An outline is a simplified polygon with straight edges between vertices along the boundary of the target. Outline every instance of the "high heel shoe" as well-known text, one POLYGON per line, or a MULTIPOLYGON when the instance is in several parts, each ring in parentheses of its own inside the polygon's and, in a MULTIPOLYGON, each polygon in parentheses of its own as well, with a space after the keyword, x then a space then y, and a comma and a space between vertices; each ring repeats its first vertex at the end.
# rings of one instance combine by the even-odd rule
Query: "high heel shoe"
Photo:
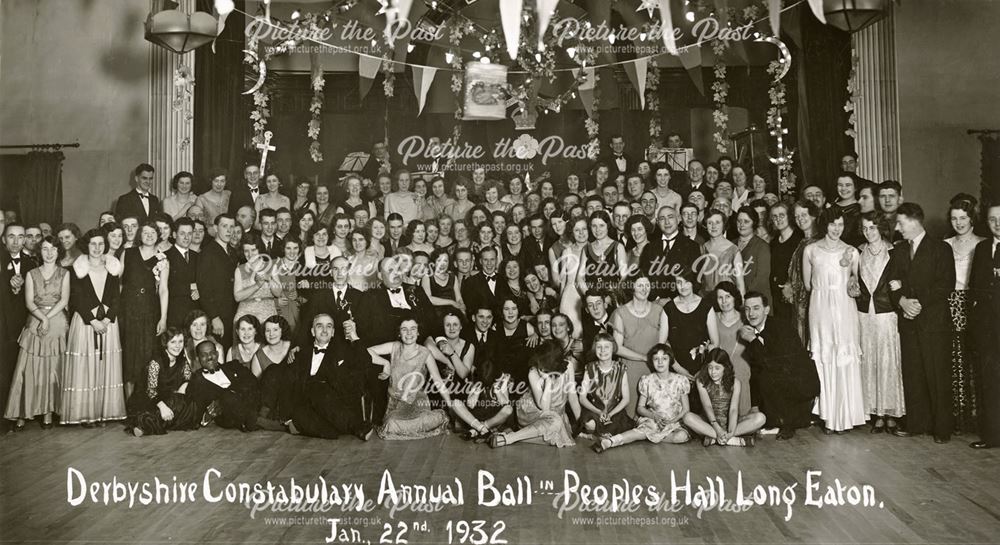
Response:
POLYGON ((881 419, 877 419, 872 425, 870 432, 872 434, 879 434, 885 432, 885 422, 881 419))
POLYGON ((13 431, 16 432, 23 431, 27 423, 23 420, 18 420, 13 428, 13 431))

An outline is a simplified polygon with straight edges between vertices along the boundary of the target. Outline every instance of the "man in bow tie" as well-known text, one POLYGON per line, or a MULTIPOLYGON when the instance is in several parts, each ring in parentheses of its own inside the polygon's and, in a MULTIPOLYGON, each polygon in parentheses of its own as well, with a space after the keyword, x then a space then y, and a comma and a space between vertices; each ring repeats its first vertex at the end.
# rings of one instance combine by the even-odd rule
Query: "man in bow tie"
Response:
POLYGON ((257 380, 250 371, 239 362, 234 360, 220 365, 218 361, 219 355, 214 342, 205 340, 196 346, 195 350, 201 369, 193 374, 186 392, 206 414, 201 422, 206 423, 212 419, 220 427, 248 432, 258 429, 256 424, 260 394, 257 380))
POLYGON ((621 175, 627 174, 634 166, 629 155, 625 153, 625 142, 623 136, 619 134, 616 134, 611 137, 609 144, 611 154, 601 159, 601 162, 609 166, 610 170, 611 178, 621 175))
MULTIPOLYGON (((416 319, 421 332, 432 331, 431 324, 435 315, 434 310, 424 290, 417 286, 403 284, 403 280, 408 272, 411 262, 408 256, 385 257, 380 263, 380 276, 384 287, 367 290, 354 310, 357 322, 358 336, 365 341, 361 344, 369 346, 394 340, 398 338, 399 324, 405 319, 416 319)), ((379 379, 380 368, 368 364, 366 374, 366 391, 371 403, 367 417, 375 426, 381 424, 388 401, 387 395, 388 381, 379 379)), ((427 335, 422 333, 418 343, 423 344, 427 335)))
POLYGON ((494 316, 499 314, 499 301, 501 281, 497 273, 498 258, 496 248, 492 246, 488 246, 479 250, 478 260, 479 264, 479 273, 472 276, 462 282, 461 291, 463 300, 467 309, 473 309, 485 307, 493 310, 494 316))
POLYGON ((266 191, 259 186, 261 174, 259 166, 255 164, 249 164, 244 167, 243 175, 245 179, 232 188, 228 208, 228 212, 235 216, 241 207, 247 206, 254 208, 257 197, 266 191))
POLYGON ((0 332, 0 383, 0 400, 5 406, 11 380, 16 362, 19 347, 18 340, 28 315, 24 290, 24 285, 29 271, 37 266, 32 257, 23 250, 25 238, 25 228, 17 223, 7 223, 3 231, 3 241, 4 249, 0 254, 0 313, 4 314, 3 328, 0 332))
POLYGON ((343 334, 337 335, 335 321, 329 314, 321 313, 312 318, 311 337, 302 346, 289 369, 294 376, 279 384, 278 395, 271 395, 270 376, 262 392, 265 406, 277 400, 276 413, 285 413, 288 406, 292 406, 292 417, 284 422, 290 433, 332 439, 348 433, 366 441, 372 437, 373 428, 366 418, 365 375, 371 360, 359 343, 345 342, 343 334))
POLYGON ((162 207, 158 198, 150 192, 154 181, 155 169, 150 164, 143 163, 134 168, 133 177, 135 186, 134 190, 122 195, 115 201, 114 214, 119 219, 130 216, 136 217, 140 224, 145 222, 152 216, 162 212, 162 207))
POLYGON ((679 232, 679 216, 676 209, 666 206, 659 209, 657 216, 657 224, 661 237, 650 241, 643 249, 639 262, 639 269, 649 275, 653 287, 649 299, 671 298, 676 295, 676 290, 673 273, 686 270, 693 271, 696 262, 702 253, 701 246, 679 232))

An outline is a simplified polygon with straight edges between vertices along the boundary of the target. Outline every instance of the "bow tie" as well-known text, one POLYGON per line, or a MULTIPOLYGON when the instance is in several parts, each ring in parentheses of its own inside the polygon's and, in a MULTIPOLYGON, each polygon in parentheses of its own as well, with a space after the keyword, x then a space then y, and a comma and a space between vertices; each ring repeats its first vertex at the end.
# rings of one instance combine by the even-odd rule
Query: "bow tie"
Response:
POLYGON ((21 258, 19 257, 12 257, 12 262, 15 264, 20 264, 21 258))
POLYGON ((149 194, 147 193, 138 192, 138 194, 139 198, 143 199, 147 199, 149 198, 149 194))
POLYGON ((320 353, 325 354, 327 350, 327 348, 322 348, 314 346, 314 350, 313 348, 314 353, 320 353))
POLYGON ((495 275, 485 275, 486 281, 489 282, 495 281, 495 275))
POLYGON ((207 375, 211 375, 221 371, 221 369, 210 370, 206 368, 202 368, 202 374, 207 375))
POLYGON ((389 292, 392 294, 400 294, 402 290, 402 288, 395 288, 393 289, 389 289, 389 292))

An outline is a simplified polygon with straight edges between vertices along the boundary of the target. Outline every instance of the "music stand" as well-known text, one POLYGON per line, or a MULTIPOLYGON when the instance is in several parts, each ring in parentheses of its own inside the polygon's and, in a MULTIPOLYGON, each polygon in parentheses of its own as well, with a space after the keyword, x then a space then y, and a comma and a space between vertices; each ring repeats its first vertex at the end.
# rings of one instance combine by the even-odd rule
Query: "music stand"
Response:
POLYGON ((367 164, 371 156, 369 153, 363 152, 353 152, 345 156, 338 170, 342 172, 361 172, 367 164))
POLYGON ((674 171, 687 171, 689 159, 694 157, 693 148, 668 148, 664 150, 666 154, 668 168, 674 171))

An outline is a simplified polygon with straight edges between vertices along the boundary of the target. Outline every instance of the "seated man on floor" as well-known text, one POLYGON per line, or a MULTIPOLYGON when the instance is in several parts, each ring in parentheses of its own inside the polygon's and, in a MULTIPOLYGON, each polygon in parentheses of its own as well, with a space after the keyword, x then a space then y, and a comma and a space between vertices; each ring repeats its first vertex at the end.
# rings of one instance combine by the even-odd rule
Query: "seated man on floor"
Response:
MULTIPOLYGON (((297 388, 297 394, 291 397, 295 400, 292 419, 287 422, 289 433, 332 439, 345 434, 351 434, 365 441, 371 438, 374 429, 364 416, 365 372, 370 365, 370 359, 360 343, 334 337, 335 329, 334 321, 329 314, 321 313, 312 318, 312 341, 298 350, 291 371, 295 376, 284 387, 297 388)), ((344 339, 358 339, 355 331, 345 331, 344 339)))
POLYGON ((188 385, 187 393, 199 406, 204 408, 205 414, 202 419, 202 425, 206 425, 214 419, 215 423, 223 428, 238 429, 245 432, 257 430, 256 421, 260 395, 257 380, 250 371, 237 361, 228 362, 220 365, 217 347, 212 341, 203 341, 196 346, 196 354, 201 367, 200 371, 194 373, 188 385))

